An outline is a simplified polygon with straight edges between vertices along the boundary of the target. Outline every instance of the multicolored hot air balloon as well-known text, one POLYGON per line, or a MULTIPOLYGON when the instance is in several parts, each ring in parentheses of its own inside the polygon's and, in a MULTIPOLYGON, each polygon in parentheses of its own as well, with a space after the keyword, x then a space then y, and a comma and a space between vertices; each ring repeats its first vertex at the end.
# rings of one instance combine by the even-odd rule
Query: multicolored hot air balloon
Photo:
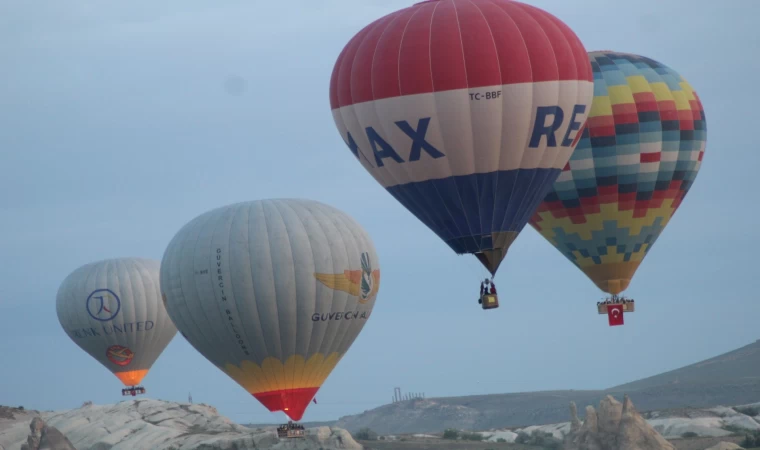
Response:
POLYGON ((569 162, 531 220, 531 225, 578 267, 603 291, 615 296, 627 288, 635 272, 689 191, 700 168, 706 144, 706 121, 702 105, 696 92, 682 76, 667 66, 644 56, 606 51, 589 53, 594 75, 595 95, 586 129, 569 162))
POLYGON ((543 10, 512 0, 433 0, 421 2, 378 19, 357 33, 342 50, 334 67, 330 85, 330 104, 337 128, 354 157, 394 197, 459 254, 474 254, 494 276, 508 249, 569 159, 591 104, 593 88, 591 70, 584 45, 567 25, 543 10))
POLYGON ((138 258, 115 258, 87 264, 75 270, 63 281, 57 293, 56 308, 60 323, 67 335, 79 346, 118 377, 128 389, 121 391, 126 395, 144 392, 143 388, 135 389, 178 331, 167 314, 161 299, 159 283, 160 261, 138 258))
POLYGON ((188 341, 204 356, 239 384, 271 411, 283 411, 294 420, 300 420, 318 390, 357 337, 370 316, 380 284, 380 271, 376 252, 368 233, 348 215, 332 207, 315 201, 290 199, 270 199, 235 204, 210 211, 192 220, 179 231, 167 247, 161 266, 161 283, 169 315, 188 341))

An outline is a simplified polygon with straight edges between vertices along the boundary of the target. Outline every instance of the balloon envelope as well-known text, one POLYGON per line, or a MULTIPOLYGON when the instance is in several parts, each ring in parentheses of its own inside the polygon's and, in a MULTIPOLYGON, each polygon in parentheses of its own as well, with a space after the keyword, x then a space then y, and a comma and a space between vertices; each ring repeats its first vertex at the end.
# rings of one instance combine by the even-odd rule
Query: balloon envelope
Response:
POLYGON ((340 53, 333 70, 330 86, 330 103, 336 127, 355 158, 395 198, 459 254, 474 254, 493 275, 509 248, 570 157, 591 104, 593 87, 590 65, 582 43, 568 26, 543 10, 511 0, 444 0, 422 2, 378 19, 357 33, 340 53))
POLYGON ((618 294, 627 288, 636 270, 667 224, 691 187, 700 168, 706 144, 706 122, 703 107, 696 92, 681 75, 665 65, 643 56, 605 51, 589 53, 594 75, 595 95, 586 128, 579 143, 568 164, 531 220, 531 225, 578 267, 604 292, 618 294))
POLYGON ((115 258, 87 264, 75 270, 63 281, 57 293, 56 306, 57 314, 62 327, 75 343, 112 372, 127 386, 138 385, 177 332, 162 303, 159 282, 160 261, 140 258, 115 258))
POLYGON ((271 411, 283 411, 294 420, 300 420, 309 402, 354 341, 370 316, 379 287, 380 270, 374 246, 367 232, 348 215, 332 207, 315 201, 290 199, 270 199, 236 204, 215 209, 192 220, 179 231, 167 247, 161 266, 161 282, 169 314, 185 337, 200 353, 243 387, 271 411))

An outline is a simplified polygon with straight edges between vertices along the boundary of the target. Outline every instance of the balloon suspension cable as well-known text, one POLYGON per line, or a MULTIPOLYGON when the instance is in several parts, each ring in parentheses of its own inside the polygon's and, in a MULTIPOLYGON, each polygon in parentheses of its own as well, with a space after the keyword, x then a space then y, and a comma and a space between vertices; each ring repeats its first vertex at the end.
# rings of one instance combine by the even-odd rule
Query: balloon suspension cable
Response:
POLYGON ((483 266, 481 265, 480 269, 481 279, 483 279, 493 281, 493 274, 487 269, 483 266))

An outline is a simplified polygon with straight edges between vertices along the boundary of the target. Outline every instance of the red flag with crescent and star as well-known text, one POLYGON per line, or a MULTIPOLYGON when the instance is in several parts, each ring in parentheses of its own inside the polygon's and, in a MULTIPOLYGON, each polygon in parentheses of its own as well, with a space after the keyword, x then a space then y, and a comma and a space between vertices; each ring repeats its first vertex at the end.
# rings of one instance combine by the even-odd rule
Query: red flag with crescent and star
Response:
POLYGON ((613 326, 624 325, 624 320, 623 305, 617 304, 611 304, 607 306, 607 310, 608 316, 609 326, 613 326))

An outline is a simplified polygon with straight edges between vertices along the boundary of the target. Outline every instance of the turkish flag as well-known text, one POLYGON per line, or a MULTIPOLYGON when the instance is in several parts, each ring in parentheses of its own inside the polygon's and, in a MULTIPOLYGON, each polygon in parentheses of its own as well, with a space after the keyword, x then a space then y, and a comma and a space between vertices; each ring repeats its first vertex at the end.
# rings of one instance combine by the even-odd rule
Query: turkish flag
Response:
POLYGON ((624 325, 623 309, 623 305, 619 304, 607 304, 607 309, 609 325, 610 326, 624 325))

